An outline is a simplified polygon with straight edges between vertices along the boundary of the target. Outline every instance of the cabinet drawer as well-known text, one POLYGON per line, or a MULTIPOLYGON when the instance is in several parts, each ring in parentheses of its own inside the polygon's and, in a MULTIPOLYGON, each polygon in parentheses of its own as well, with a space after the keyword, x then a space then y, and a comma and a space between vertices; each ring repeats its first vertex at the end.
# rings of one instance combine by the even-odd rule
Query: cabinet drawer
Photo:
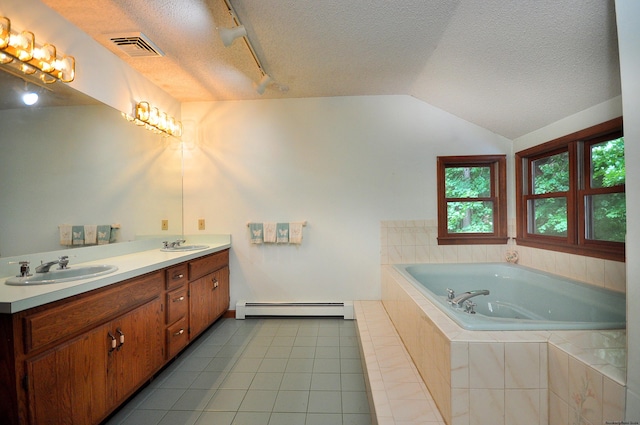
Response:
POLYGON ((228 265, 229 259, 229 249, 222 251, 203 258, 192 261, 189 264, 189 281, 194 280, 213 272, 223 267, 228 265))
POLYGON ((166 331, 167 351, 167 358, 172 358, 183 348, 187 345, 188 341, 188 334, 187 319, 188 318, 184 317, 174 324, 168 327, 166 331))
POLYGON ((158 271, 147 275, 129 280, 103 290, 88 293, 70 299, 53 308, 33 314, 29 314, 24 318, 25 338, 25 351, 29 352, 53 342, 64 339, 112 318, 135 307, 145 303, 152 299, 160 296, 163 280, 162 272, 158 271))
POLYGON ((180 286, 186 283, 188 278, 187 275, 188 267, 187 262, 167 269, 166 272, 166 289, 172 289, 180 286))
POLYGON ((166 309, 167 313, 166 318, 166 323, 170 324, 181 318, 186 316, 188 308, 187 286, 174 290, 166 294, 166 309))

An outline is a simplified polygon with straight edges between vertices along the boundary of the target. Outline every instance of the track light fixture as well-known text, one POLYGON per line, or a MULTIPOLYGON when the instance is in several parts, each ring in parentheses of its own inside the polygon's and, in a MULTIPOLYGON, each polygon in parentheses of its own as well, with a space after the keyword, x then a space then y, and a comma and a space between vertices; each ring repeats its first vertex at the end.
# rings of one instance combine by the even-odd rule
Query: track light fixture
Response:
POLYGON ((230 15, 236 26, 233 28, 223 28, 219 30, 219 33, 224 45, 228 47, 232 44, 235 39, 242 37, 254 60, 262 77, 260 81, 255 86, 257 92, 261 95, 263 95, 268 85, 272 82, 272 78, 266 73, 247 35, 246 28, 239 21, 230 3, 230 0, 224 0, 226 6, 230 15))
POLYGON ((267 74, 263 74, 263 75, 260 81, 256 86, 256 91, 261 95, 265 92, 266 88, 268 85, 272 80, 272 78, 267 74))
POLYGON ((245 28, 242 24, 232 28, 219 28, 219 34, 222 40, 225 47, 229 47, 237 38, 248 36, 245 28))

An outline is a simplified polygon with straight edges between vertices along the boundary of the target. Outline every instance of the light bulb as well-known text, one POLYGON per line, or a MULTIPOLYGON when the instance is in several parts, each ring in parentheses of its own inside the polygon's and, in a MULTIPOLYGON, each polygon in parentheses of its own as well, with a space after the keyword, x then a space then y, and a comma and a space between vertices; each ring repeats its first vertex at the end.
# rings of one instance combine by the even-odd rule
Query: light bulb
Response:
POLYGON ((27 92, 29 93, 25 93, 22 97, 23 103, 26 105, 31 106, 38 102, 38 98, 39 98, 38 94, 34 92, 27 92))

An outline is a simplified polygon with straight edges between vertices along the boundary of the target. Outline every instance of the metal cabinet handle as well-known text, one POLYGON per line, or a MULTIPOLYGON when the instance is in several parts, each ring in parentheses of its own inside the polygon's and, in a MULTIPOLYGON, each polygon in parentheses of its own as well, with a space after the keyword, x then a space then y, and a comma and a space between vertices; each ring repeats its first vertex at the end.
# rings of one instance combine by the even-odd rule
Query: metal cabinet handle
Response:
POLYGON ((117 341, 114 335, 113 335, 109 330, 108 335, 111 340, 111 342, 109 352, 110 353, 116 349, 117 345, 117 341))
POLYGON ((125 336, 123 332, 122 332, 120 328, 117 328, 116 331, 119 335, 119 341, 120 343, 118 347, 117 346, 118 351, 123 345, 125 341, 125 336))
POLYGON ((183 334, 184 333, 184 329, 180 329, 179 331, 174 333, 173 335, 175 336, 179 336, 183 334))
POLYGON ((172 302, 179 302, 184 301, 185 297, 184 296, 180 296, 180 297, 172 299, 172 302))
POLYGON ((212 278, 213 287, 212 290, 214 290, 218 288, 219 284, 218 280, 216 278, 212 278))
POLYGON ((176 280, 182 279, 185 276, 182 274, 177 274, 173 276, 173 279, 176 280))

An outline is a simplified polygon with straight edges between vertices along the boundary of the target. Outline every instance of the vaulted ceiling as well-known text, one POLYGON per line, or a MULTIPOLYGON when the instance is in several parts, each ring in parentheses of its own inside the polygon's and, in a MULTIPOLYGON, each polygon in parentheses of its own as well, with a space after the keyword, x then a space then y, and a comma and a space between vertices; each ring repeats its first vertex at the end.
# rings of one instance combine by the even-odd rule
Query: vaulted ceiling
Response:
POLYGON ((256 92, 255 85, 261 75, 246 43, 241 38, 226 49, 218 34, 218 28, 235 26, 224 0, 56 0, 42 0, 181 102, 364 95, 410 95, 508 138, 517 137, 619 95, 620 83, 614 4, 613 0, 382 0, 229 0, 238 20, 247 28, 248 38, 265 70, 274 80, 262 95, 256 92), (130 57, 109 40, 116 33, 142 33, 165 54, 161 57, 130 57))

